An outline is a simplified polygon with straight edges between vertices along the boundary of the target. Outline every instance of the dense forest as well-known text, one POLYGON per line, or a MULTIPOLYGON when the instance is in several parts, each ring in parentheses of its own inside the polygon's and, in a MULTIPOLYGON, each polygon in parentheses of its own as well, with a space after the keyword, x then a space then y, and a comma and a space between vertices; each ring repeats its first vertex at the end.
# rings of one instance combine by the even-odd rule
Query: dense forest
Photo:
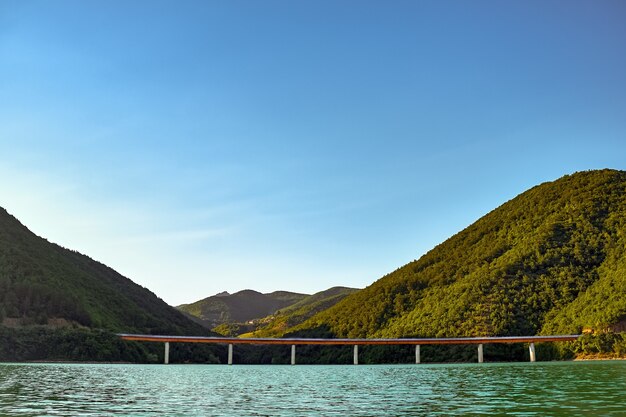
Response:
MULTIPOLYGON (((626 316, 626 172, 609 170, 576 173, 535 187, 504 204, 416 260, 400 268, 303 323, 286 331, 287 335, 366 338, 371 337, 426 337, 489 336, 580 333, 584 331, 599 333, 622 329, 626 316)), ((566 354, 579 353, 582 344, 568 344, 566 354)), ((622 337, 618 336, 613 339, 615 351, 622 349, 622 337)))
MULTIPOLYGON (((74 251, 63 248, 35 235, 2 208, 0 211, 0 360, 97 358, 101 360, 136 360, 137 354, 142 354, 142 361, 149 361, 155 358, 154 353, 142 348, 130 347, 126 350, 111 347, 120 345, 115 339, 114 332, 169 334, 208 335, 208 331, 189 319, 145 288, 138 285, 106 266, 74 251), (56 338, 65 339, 70 338, 76 346, 71 349, 60 349, 53 351, 48 341, 56 338), (98 350, 99 342, 101 349, 97 355, 91 355, 89 351, 98 350)), ((204 347, 207 362, 215 358, 214 350, 204 347)), ((60 341, 56 346, 64 346, 60 341)))

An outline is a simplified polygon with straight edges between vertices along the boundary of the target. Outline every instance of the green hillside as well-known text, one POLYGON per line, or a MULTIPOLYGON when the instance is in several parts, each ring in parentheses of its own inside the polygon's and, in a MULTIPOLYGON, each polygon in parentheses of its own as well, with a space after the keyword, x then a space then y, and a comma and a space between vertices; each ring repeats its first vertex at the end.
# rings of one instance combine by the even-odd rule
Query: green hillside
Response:
MULTIPOLYGON (((46 341, 62 337, 94 341, 107 338, 116 351, 111 360, 123 360, 125 356, 118 351, 130 344, 120 343, 112 336, 112 332, 203 335, 209 334, 203 327, 193 322, 145 288, 138 285, 106 266, 74 251, 61 247, 35 235, 4 209, 0 209, 0 358, 19 359, 47 359, 53 356, 72 359, 70 352, 60 350, 51 353, 46 341), (38 351, 30 351, 20 356, 19 349, 36 349, 20 342, 27 338, 30 344, 42 348, 38 351)), ((92 346, 94 352, 77 352, 81 359, 98 359, 107 360, 107 355, 99 350, 99 346, 92 346)))
POLYGON ((275 337, 280 335, 290 328, 302 323, 316 314, 329 308, 336 304, 350 294, 358 291, 358 289, 343 287, 335 287, 319 292, 305 298, 293 304, 281 309, 274 314, 262 320, 260 326, 253 332, 241 335, 243 337, 275 337))
POLYGON ((207 327, 213 328, 226 323, 244 323, 251 320, 265 317, 272 314, 282 308, 297 302, 308 296, 305 294, 301 294, 282 291, 278 291, 266 294, 251 290, 245 290, 232 294, 224 293, 209 297, 190 304, 186 304, 176 307, 180 310, 203 321, 207 327))
POLYGON ((597 330, 620 328, 626 318, 626 171, 603 170, 577 173, 534 187, 496 209, 414 261, 385 276, 366 288, 347 297, 337 304, 290 330, 291 334, 314 336, 353 337, 431 337, 520 335, 581 332, 584 328, 597 330))
MULTIPOLYGON (((255 336, 349 337, 437 337, 591 333, 575 343, 559 345, 555 356, 603 353, 626 357, 626 321, 626 171, 604 170, 577 173, 534 187, 496 209, 416 260, 385 276, 361 291, 338 287, 311 296, 285 292, 263 294, 249 290, 233 294, 220 294, 179 308, 208 324, 246 322, 265 317, 255 336)), ((208 331, 142 287, 92 259, 39 238, 6 212, 0 209, 0 361, 46 359, 115 360, 153 362, 161 360, 162 346, 118 341, 112 332, 180 334, 208 334, 208 331)), ((225 358, 224 348, 176 344, 171 354, 172 361, 216 362, 225 358)), ((288 363, 289 350, 257 346, 238 349, 237 363, 288 363)), ((300 363, 350 362, 349 348, 303 347, 298 350, 300 363)), ((407 347, 366 347, 362 352, 364 362, 408 361, 412 353, 407 347)), ((427 360, 474 360, 474 347, 453 347, 437 350, 426 346, 422 353, 427 360)), ((523 359, 523 346, 487 346, 489 357, 505 360, 523 359)))

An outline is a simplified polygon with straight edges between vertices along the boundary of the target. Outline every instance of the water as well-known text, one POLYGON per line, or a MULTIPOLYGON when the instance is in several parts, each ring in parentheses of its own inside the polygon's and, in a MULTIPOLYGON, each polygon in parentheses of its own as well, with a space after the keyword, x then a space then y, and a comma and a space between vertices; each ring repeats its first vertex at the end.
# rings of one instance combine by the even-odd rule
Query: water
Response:
POLYGON ((626 416, 626 361, 588 362, 422 365, 294 366, 153 365, 63 364, 0 364, 0 415, 17 416, 331 416, 438 416, 481 415, 544 416, 626 416))

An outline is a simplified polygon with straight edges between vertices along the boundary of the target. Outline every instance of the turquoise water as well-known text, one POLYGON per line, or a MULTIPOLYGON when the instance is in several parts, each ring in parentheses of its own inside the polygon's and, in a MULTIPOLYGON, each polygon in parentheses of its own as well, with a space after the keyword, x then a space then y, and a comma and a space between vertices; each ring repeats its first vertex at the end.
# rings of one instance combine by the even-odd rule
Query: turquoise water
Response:
POLYGON ((158 416, 422 416, 499 415, 526 416, 626 416, 626 361, 608 361, 604 362, 580 362, 489 364, 316 366, 132 365, 84 364, 0 364, 0 416, 105 416, 109 415, 158 416))

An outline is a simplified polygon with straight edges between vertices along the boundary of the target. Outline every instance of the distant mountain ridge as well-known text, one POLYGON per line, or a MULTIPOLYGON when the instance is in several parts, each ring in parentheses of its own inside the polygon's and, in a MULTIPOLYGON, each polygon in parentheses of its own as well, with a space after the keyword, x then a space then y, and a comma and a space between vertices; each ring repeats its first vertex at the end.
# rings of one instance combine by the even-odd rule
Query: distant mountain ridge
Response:
POLYGON ((272 337, 280 334, 288 328, 301 323, 315 314, 329 308, 348 295, 359 290, 354 288, 340 287, 335 287, 310 295, 280 291, 264 294, 251 290, 245 290, 232 294, 222 292, 194 303, 181 305, 177 307, 195 321, 219 333, 229 336, 254 337, 272 337))
POLYGON ((321 312, 333 306, 349 295, 359 291, 358 289, 345 287, 333 287, 331 288, 311 295, 293 304, 281 309, 273 314, 261 320, 258 327, 252 332, 240 335, 243 337, 276 337, 280 335, 290 328, 302 323, 316 314, 321 312))
POLYGON ((181 311, 200 320, 207 327, 212 328, 225 323, 245 323, 251 320, 265 317, 284 307, 291 305, 307 297, 309 295, 284 291, 277 291, 265 294, 252 290, 243 290, 232 294, 223 292, 189 304, 184 304, 176 307, 181 311))

